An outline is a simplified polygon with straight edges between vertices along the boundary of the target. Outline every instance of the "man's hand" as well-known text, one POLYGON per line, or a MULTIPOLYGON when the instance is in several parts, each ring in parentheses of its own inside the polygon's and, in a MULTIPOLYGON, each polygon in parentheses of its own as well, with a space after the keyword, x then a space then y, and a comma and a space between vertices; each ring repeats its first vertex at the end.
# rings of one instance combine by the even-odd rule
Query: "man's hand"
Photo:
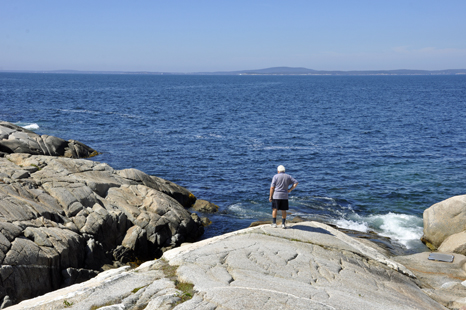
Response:
POLYGON ((294 189, 297 187, 298 183, 293 184, 292 187, 288 190, 288 194, 289 193, 294 189))

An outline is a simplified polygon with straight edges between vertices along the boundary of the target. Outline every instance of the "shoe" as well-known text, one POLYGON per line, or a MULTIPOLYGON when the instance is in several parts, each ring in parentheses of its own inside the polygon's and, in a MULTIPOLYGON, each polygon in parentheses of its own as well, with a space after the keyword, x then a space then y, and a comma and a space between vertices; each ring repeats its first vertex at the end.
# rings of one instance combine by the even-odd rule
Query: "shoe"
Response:
POLYGON ((283 229, 286 229, 286 225, 284 224, 283 223, 280 227, 283 229))
POLYGON ((271 226, 272 228, 276 228, 278 226, 274 223, 272 223, 271 226))

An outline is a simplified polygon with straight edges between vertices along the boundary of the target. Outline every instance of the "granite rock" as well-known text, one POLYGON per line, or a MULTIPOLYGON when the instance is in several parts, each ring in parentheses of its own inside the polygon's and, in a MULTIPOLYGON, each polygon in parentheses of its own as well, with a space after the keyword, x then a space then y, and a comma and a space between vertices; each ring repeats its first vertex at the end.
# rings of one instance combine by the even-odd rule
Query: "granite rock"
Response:
POLYGON ((164 251, 185 242, 196 241, 202 234, 204 229, 199 218, 188 212, 184 206, 195 201, 195 197, 187 190, 170 182, 130 169, 122 171, 116 170, 106 164, 83 159, 16 153, 11 153, 0 159, 0 303, 14 303, 58 289, 63 286, 84 281, 101 271, 104 264, 139 262, 160 257, 164 251))
POLYGON ((349 310, 378 309, 447 309, 442 304, 431 298, 429 292, 420 287, 422 280, 417 279, 414 273, 398 262, 385 256, 374 248, 329 226, 314 222, 290 224, 288 229, 279 229, 264 225, 250 228, 189 244, 166 251, 161 259, 146 262, 136 269, 118 269, 103 273, 89 281, 14 305, 11 309, 60 309, 66 300, 70 309, 94 309, 102 305, 107 309, 173 309, 177 310, 198 309, 218 310, 265 309, 345 309, 349 310), (193 294, 181 289, 179 283, 192 283, 193 294))
POLYGON ((436 204, 425 210, 423 215, 424 223, 424 234, 421 239, 431 250, 437 250, 440 252, 448 252, 466 255, 466 195, 462 195, 449 198, 436 204))
MULTIPOLYGON (((424 234, 422 238, 422 241, 427 244, 430 248, 434 250, 440 247, 443 242, 450 236, 466 231, 466 195, 452 197, 437 203, 425 210, 423 214, 424 228, 424 234)), ((461 247, 463 244, 458 244, 454 247, 461 247)), ((450 244, 449 249, 452 248, 450 244)))

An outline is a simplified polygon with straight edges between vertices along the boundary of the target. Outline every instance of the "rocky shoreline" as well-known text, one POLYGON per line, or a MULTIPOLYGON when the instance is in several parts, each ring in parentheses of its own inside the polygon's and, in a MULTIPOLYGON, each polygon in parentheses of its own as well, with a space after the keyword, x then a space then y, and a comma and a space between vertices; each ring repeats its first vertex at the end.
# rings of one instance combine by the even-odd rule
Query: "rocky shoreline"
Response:
POLYGON ((183 187, 135 169, 116 170, 106 164, 84 159, 98 152, 76 141, 38 135, 6 122, 0 123, 0 308, 23 309, 263 309, 444 309, 466 309, 466 263, 464 234, 466 230, 466 196, 458 196, 432 206, 424 214, 424 242, 433 249, 454 255, 453 263, 429 260, 429 252, 407 255, 357 234, 343 232, 325 224, 314 222, 298 222, 290 224, 290 229, 274 229, 265 224, 197 242, 209 221, 191 211, 215 212, 219 207, 199 199, 183 187))
POLYGON ((48 136, 41 136, 8 123, 0 122, 0 147, 2 151, 0 160, 0 260, 2 264, 0 270, 0 303, 2 307, 89 279, 106 269, 130 263, 137 264, 144 261, 160 257, 164 251, 187 241, 195 241, 203 234, 204 228, 201 219, 194 213, 187 211, 196 201, 196 197, 186 189, 171 182, 133 169, 116 170, 106 164, 80 158, 94 156, 97 152, 81 143, 48 136))

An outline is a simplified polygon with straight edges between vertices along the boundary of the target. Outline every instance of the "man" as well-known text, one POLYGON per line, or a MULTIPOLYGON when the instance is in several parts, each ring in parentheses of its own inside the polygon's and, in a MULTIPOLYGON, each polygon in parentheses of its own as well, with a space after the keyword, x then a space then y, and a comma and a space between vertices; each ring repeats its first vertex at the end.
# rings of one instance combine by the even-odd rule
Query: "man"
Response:
POLYGON ((288 203, 288 193, 295 189, 298 183, 294 178, 289 175, 285 173, 285 167, 281 164, 277 169, 277 174, 273 177, 270 189, 269 201, 272 202, 272 215, 273 219, 271 227, 277 227, 276 222, 277 210, 282 210, 282 223, 281 228, 286 228, 286 212, 289 208, 288 203), (290 184, 293 187, 289 188, 290 184))

